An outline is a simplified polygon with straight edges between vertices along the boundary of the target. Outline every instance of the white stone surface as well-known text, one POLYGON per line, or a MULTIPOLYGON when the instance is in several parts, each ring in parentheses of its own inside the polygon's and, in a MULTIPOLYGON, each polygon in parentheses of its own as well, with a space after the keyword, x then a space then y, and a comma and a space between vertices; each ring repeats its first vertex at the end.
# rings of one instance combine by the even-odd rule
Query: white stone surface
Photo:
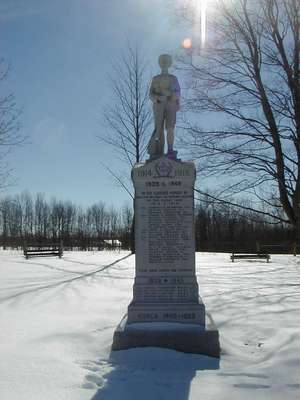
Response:
POLYGON ((168 321, 173 322, 196 323, 204 324, 205 316, 204 305, 199 301, 198 286, 195 274, 195 245, 194 222, 194 196, 193 191, 195 179, 195 168, 193 163, 174 161, 164 157, 144 164, 137 164, 133 169, 132 174, 135 190, 135 211, 136 273, 133 291, 133 300, 128 309, 128 322, 168 321))

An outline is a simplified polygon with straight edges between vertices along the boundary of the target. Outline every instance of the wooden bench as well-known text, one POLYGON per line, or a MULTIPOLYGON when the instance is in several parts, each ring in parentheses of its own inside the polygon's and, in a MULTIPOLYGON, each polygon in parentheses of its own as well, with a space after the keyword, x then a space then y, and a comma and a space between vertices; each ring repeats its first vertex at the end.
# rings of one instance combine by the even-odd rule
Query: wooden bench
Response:
POLYGON ((270 259, 270 255, 266 253, 255 253, 257 254, 251 253, 238 253, 232 252, 231 259, 231 260, 233 263, 235 259, 266 259, 268 263, 270 259))
POLYGON ((51 243, 43 244, 39 243, 37 244, 25 244, 24 247, 24 256, 28 259, 30 258, 28 257, 45 256, 57 256, 61 258, 63 254, 63 247, 62 243, 56 244, 58 243, 51 243))
POLYGON ((300 245, 296 243, 291 243, 289 242, 277 244, 260 244, 258 241, 256 245, 257 249, 257 252, 264 252, 268 251, 277 254, 292 254, 296 257, 298 253, 299 254, 300 245))

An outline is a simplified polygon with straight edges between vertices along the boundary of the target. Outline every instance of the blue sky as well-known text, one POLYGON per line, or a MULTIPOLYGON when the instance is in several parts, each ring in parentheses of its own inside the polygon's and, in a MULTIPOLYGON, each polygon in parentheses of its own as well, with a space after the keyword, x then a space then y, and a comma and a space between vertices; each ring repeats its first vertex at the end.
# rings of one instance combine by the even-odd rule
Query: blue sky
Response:
POLYGON ((125 49, 127 39, 141 46, 150 62, 150 68, 153 73, 158 73, 157 58, 159 54, 167 52, 174 55, 179 49, 181 42, 189 33, 182 27, 177 27, 169 21, 167 0, 0 0, 0 56, 12 65, 9 78, 5 85, 6 91, 14 92, 18 106, 23 108, 21 123, 22 132, 30 138, 27 145, 14 150, 8 159, 17 181, 13 187, 7 188, 3 194, 12 194, 27 190, 33 193, 42 192, 48 197, 54 196, 60 199, 71 200, 79 204, 88 205, 101 200, 119 207, 129 200, 128 195, 116 185, 101 164, 103 162, 118 170, 122 167, 110 149, 96 138, 102 128, 99 122, 101 107, 109 97, 108 75, 110 71, 112 60, 125 49))

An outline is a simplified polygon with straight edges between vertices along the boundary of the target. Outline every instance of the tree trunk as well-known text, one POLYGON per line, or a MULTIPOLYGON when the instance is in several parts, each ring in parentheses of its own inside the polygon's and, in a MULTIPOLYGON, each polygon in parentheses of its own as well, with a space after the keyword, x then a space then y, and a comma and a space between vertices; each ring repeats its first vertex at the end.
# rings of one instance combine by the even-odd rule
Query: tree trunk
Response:
POLYGON ((132 254, 135 254, 135 210, 134 212, 132 222, 130 234, 130 249, 132 254))
POLYGON ((295 245, 300 245, 300 218, 298 217, 297 217, 295 226, 294 227, 294 237, 295 245))

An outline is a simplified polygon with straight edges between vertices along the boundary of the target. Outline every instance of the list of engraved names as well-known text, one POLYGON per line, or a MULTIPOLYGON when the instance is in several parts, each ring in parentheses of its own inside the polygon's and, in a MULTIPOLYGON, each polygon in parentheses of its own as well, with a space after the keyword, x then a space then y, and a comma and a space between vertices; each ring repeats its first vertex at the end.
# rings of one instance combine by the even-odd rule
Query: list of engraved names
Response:
POLYGON ((140 233, 141 241, 146 248, 145 248, 149 264, 171 264, 175 262, 179 262, 183 263, 188 262, 192 250, 193 204, 193 199, 190 191, 182 189, 164 190, 155 190, 154 188, 150 191, 142 192, 138 199, 140 216, 145 222, 141 228, 140 233))

